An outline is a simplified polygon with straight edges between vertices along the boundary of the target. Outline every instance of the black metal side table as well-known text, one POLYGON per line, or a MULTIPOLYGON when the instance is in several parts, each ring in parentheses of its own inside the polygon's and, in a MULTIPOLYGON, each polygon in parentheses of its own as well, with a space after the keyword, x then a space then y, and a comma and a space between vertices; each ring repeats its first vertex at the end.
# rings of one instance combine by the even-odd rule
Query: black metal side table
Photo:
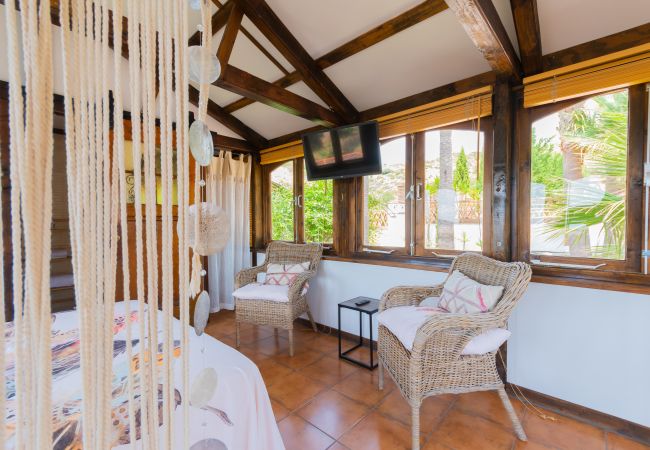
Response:
POLYGON ((353 299, 342 302, 338 304, 338 334, 339 358, 343 359, 368 369, 373 370, 378 364, 373 359, 373 351, 374 349, 372 315, 378 312, 379 304, 379 300, 367 297, 358 297, 353 299), (342 351, 341 328, 341 309, 349 309, 359 312, 359 343, 347 350, 342 351), (367 314, 369 319, 369 343, 370 363, 368 364, 348 356, 349 353, 359 348, 364 346, 363 339, 363 323, 362 318, 363 314, 367 314), (361 305, 356 305, 356 303, 369 299, 368 303, 361 305))

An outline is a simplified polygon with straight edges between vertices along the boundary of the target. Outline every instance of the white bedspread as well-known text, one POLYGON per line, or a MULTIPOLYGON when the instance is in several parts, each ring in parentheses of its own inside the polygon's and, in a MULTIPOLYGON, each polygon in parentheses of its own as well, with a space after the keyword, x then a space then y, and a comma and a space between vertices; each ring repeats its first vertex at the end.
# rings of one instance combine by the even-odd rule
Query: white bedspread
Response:
MULTIPOLYGON (((199 337, 190 328, 190 381, 206 367, 214 367, 218 376, 218 385, 214 396, 203 409, 190 406, 190 450, 280 450, 284 449, 264 383, 257 366, 240 353, 206 334, 199 337)), ((54 449, 80 448, 83 429, 81 422, 82 392, 82 380, 79 359, 78 315, 75 311, 53 314, 52 335, 53 369, 53 410, 54 449)), ((133 328, 133 361, 128 361, 126 353, 126 332, 124 303, 116 304, 114 330, 113 373, 114 400, 113 405, 114 432, 113 449, 127 449, 130 435, 128 416, 128 399, 126 381, 129 365, 138 364, 138 351, 139 347, 137 302, 131 302, 133 328)), ((174 382, 176 389, 173 449, 182 449, 183 429, 182 403, 189 397, 183 392, 180 342, 181 330, 180 322, 174 319, 174 382)), ((5 332, 7 339, 6 353, 7 357, 6 385, 7 389, 7 433, 13 435, 15 415, 13 323, 8 323, 5 332)), ((11 436, 6 448, 14 448, 13 436, 11 436)), ((139 401, 136 400, 136 413, 139 419, 139 401)), ((136 429, 135 438, 140 439, 140 430, 136 429)), ((159 448, 165 448, 164 442, 160 441, 159 448)), ((158 437, 162 440, 162 428, 158 437)), ((162 332, 158 340, 162 343, 162 332)), ((159 352, 158 361, 163 357, 159 352)), ((162 409, 162 399, 158 405, 162 409)), ((139 390, 136 386, 136 397, 139 390)))

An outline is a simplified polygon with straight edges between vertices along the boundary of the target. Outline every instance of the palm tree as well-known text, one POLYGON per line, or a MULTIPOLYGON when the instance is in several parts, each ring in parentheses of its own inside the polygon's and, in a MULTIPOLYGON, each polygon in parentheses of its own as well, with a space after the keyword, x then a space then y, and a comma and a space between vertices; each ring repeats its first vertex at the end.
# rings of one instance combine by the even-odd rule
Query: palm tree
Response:
POLYGON ((605 187, 604 191, 591 187, 584 187, 578 197, 568 198, 567 189, 554 192, 554 204, 551 208, 552 216, 547 223, 546 232, 553 237, 562 236, 566 238, 568 233, 579 233, 583 238, 588 235, 590 226, 598 225, 602 227, 603 245, 591 248, 591 256, 620 259, 624 257, 625 229, 625 197, 627 162, 627 140, 628 98, 627 91, 592 98, 596 107, 592 109, 583 108, 575 109, 563 135, 563 142, 575 153, 580 152, 583 156, 582 175, 600 181, 605 187))
POLYGON ((437 244, 437 248, 454 249, 454 222, 448 219, 455 215, 455 202, 450 195, 445 195, 453 191, 453 167, 452 144, 452 131, 443 129, 440 133, 440 181, 438 193, 438 213, 437 244), (441 196, 441 191, 445 194, 441 196))

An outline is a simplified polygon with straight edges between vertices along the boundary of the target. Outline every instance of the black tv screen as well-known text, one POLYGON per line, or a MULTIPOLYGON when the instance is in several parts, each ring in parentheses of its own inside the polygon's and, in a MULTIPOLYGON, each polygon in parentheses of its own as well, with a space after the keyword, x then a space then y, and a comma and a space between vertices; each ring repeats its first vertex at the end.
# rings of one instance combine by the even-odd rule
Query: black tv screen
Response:
POLYGON ((380 174, 382 170, 378 129, 377 121, 372 121, 359 124, 344 126, 327 130, 319 131, 303 135, 303 146, 308 180, 344 178, 376 174, 380 174))

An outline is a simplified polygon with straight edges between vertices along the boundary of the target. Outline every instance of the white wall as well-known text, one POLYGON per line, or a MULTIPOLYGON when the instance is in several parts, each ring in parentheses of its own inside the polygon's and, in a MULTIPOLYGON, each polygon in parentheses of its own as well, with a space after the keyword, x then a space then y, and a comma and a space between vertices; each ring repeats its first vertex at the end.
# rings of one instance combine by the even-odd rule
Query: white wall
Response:
MULTIPOLYGON (((650 296, 536 283, 532 283, 512 315, 509 326, 513 334, 508 343, 508 380, 523 387, 650 427, 650 296)), ((445 273, 325 260, 321 262, 317 277, 311 282, 308 297, 309 304, 317 322, 337 328, 337 303, 361 295, 379 298, 384 291, 395 285, 432 285, 444 280, 445 273)), ((358 317, 356 312, 348 311, 343 314, 343 330, 356 333, 358 329, 358 317)), ((257 259, 261 263, 264 255, 260 254, 257 259)))
POLYGON ((513 334, 508 343, 508 378, 512 383, 650 427, 650 296, 646 295, 533 283, 514 312, 509 325, 513 334))

